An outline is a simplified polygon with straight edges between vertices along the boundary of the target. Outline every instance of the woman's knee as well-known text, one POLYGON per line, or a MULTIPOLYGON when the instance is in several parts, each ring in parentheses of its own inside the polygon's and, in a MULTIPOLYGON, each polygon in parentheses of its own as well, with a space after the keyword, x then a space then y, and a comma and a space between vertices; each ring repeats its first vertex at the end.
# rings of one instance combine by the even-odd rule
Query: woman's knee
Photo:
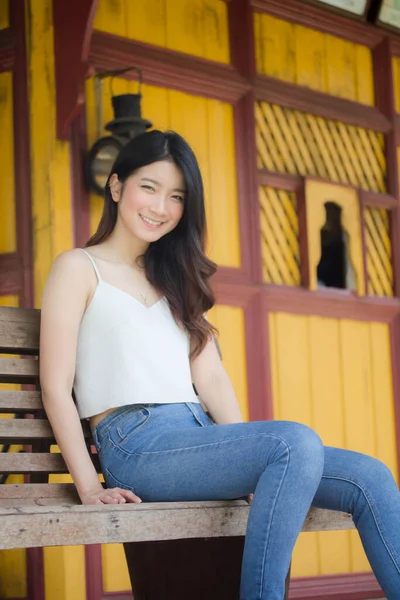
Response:
POLYGON ((287 446, 291 459, 297 463, 299 463, 304 470, 313 470, 322 475, 324 460, 324 446, 319 436, 314 430, 307 426, 299 423, 291 422, 286 422, 282 434, 282 438, 287 446))
POLYGON ((354 476, 359 486, 366 489, 371 489, 376 488, 380 490, 384 489, 386 484, 395 484, 395 480, 391 471, 385 463, 371 456, 357 453, 357 458, 355 466, 354 476))

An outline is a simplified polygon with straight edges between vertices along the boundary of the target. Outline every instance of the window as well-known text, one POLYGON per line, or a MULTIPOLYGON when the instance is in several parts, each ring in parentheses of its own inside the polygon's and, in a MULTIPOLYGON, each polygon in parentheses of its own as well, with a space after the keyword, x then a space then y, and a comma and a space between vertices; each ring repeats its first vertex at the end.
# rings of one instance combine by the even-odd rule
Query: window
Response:
POLYGON ((321 256, 317 268, 317 283, 318 287, 329 287, 341 289, 346 289, 354 291, 356 288, 356 280, 355 271, 351 262, 349 248, 349 235, 342 225, 342 209, 340 205, 332 201, 328 201, 324 205, 326 213, 326 219, 324 224, 320 231, 321 249, 321 256))
POLYGON ((315 180, 307 179, 305 186, 305 198, 307 239, 308 279, 309 289, 314 290, 324 287, 354 291, 362 297, 365 293, 365 288, 361 234, 361 222, 358 191, 353 188, 336 184, 324 183, 315 180))

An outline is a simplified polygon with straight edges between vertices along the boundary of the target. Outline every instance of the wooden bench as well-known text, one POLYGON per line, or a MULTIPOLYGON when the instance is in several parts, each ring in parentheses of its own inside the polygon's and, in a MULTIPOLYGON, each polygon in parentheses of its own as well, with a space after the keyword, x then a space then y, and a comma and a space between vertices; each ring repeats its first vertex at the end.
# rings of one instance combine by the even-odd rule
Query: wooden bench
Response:
MULTIPOLYGON (((55 443, 52 430, 44 412, 39 389, 38 370, 39 329, 40 311, 31 309, 0 308, 0 384, 22 384, 22 390, 0 389, 0 444, 4 444, 0 457, 0 471, 3 483, 9 474, 25 474, 25 483, 0 485, 0 549, 23 548, 64 545, 89 544, 124 543, 135 600, 204 600, 239 599, 240 565, 249 506, 245 501, 162 503, 151 503, 119 505, 81 505, 73 484, 48 484, 49 474, 69 473, 60 453, 50 453, 50 446, 55 443), (23 444, 24 451, 11 453, 6 451, 11 444, 23 444), (3 413, 7 413, 14 418, 6 418, 3 413)), ((311 509, 304 526, 304 531, 313 531, 354 528, 350 516, 330 511, 311 509)), ((91 435, 87 420, 81 424, 95 465, 99 471, 97 456, 91 442, 91 435)))

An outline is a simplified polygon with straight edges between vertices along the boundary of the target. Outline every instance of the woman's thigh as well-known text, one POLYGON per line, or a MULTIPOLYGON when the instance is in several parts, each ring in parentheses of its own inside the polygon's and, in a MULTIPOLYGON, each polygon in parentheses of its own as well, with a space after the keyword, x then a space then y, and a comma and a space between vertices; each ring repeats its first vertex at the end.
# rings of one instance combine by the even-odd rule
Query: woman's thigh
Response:
POLYGON ((150 409, 151 415, 145 425, 122 439, 116 430, 110 432, 108 442, 101 457, 104 474, 108 486, 126 487, 131 489, 145 501, 203 500, 240 498, 254 492, 260 476, 269 464, 280 460, 290 447, 295 447, 300 453, 303 446, 308 459, 312 461, 314 450, 317 455, 320 451, 320 440, 312 430, 300 424, 289 422, 269 421, 223 425, 213 425, 199 406, 189 408, 185 405, 169 407, 150 409))

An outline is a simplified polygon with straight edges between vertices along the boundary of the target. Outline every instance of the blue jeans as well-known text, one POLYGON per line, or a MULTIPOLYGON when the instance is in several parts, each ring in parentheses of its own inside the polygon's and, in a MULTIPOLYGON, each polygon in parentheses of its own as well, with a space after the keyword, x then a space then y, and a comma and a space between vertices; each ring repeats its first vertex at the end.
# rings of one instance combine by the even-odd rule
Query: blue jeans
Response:
POLYGON ((283 600, 284 584, 294 546, 310 506, 342 511, 351 513, 372 568, 388 600, 400 600, 400 494, 390 470, 378 460, 358 453, 324 446, 316 433, 308 427, 294 422, 272 421, 215 425, 199 404, 191 404, 136 405, 119 408, 101 421, 94 431, 94 437, 107 487, 119 487, 131 490, 145 502, 237 499, 254 492, 248 520, 242 566, 241 600, 283 600))

